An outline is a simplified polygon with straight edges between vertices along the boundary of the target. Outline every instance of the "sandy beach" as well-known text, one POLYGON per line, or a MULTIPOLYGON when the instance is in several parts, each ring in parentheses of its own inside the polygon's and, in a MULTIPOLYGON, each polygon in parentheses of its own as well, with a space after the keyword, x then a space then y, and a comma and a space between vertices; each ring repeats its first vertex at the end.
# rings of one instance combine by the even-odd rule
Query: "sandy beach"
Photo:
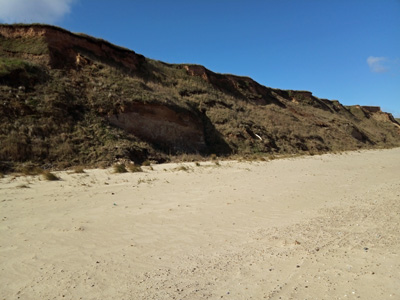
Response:
POLYGON ((400 148, 291 158, 260 162, 230 161, 156 165, 143 168, 144 172, 115 174, 112 169, 86 170, 82 175, 66 171, 54 173, 62 180, 46 181, 40 176, 6 176, 0 179, 0 299, 11 299, 400 299, 400 148))

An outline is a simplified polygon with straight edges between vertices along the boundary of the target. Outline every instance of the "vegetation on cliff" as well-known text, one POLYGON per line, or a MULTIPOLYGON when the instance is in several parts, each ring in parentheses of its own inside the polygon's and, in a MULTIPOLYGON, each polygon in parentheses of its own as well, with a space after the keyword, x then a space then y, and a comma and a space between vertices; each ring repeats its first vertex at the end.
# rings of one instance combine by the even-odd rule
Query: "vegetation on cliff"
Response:
POLYGON ((310 92, 281 90, 265 87, 246 77, 218 74, 197 65, 173 65, 149 59, 127 49, 113 45, 105 41, 46 25, 0 25, 0 171, 17 169, 22 165, 28 163, 39 165, 44 168, 62 168, 79 165, 108 166, 120 160, 128 160, 140 163, 146 160, 167 161, 174 155, 188 153, 206 156, 211 154, 226 155, 315 153, 377 147, 391 147, 400 145, 400 125, 391 115, 380 111, 359 106, 345 107, 338 102, 314 97, 310 92))

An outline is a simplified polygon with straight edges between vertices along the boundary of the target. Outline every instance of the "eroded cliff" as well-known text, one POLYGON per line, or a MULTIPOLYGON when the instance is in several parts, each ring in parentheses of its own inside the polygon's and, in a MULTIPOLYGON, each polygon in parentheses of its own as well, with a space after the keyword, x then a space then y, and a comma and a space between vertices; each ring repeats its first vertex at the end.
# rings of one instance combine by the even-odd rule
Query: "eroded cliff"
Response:
POLYGON ((28 161, 50 167, 65 167, 78 164, 110 164, 118 160, 125 159, 140 162, 147 159, 165 161, 172 155, 184 153, 228 155, 237 153, 242 155, 288 153, 312 153, 376 147, 400 146, 400 125, 392 116, 375 107, 344 106, 338 101, 317 98, 307 91, 282 90, 265 87, 247 77, 215 73, 199 65, 172 65, 148 59, 134 51, 113 45, 106 41, 81 34, 75 34, 54 26, 40 25, 0 25, 0 126, 0 159, 3 170, 28 161))

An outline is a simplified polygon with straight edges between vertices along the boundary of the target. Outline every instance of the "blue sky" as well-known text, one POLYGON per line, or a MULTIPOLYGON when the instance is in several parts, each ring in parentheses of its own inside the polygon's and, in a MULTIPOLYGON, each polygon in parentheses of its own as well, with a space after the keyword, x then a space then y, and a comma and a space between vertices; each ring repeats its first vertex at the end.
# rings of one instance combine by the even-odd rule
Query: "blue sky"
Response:
POLYGON ((0 0, 0 22, 6 23, 19 22, 42 22, 57 25, 74 32, 81 32, 105 39, 115 44, 129 48, 148 57, 171 63, 193 63, 200 64, 216 72, 249 76, 264 85, 275 88, 308 90, 318 97, 338 100, 345 105, 376 105, 400 118, 400 0, 229 0, 157 0, 11 0, 0 0))

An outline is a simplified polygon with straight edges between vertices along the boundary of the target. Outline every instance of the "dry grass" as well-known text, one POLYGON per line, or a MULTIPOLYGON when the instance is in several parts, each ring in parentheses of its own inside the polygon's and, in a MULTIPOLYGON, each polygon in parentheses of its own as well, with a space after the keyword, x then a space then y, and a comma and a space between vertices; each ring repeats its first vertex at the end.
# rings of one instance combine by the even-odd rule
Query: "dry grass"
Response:
POLYGON ((191 162, 204 161, 205 157, 199 154, 191 154, 186 153, 178 155, 177 155, 171 159, 173 163, 174 162, 191 162))
POLYGON ((140 166, 133 164, 129 164, 128 167, 129 171, 133 173, 138 172, 143 172, 142 168, 140 166))
POLYGON ((22 189, 25 188, 31 188, 26 184, 21 184, 15 187, 22 189))
POLYGON ((215 154, 211 154, 210 157, 211 160, 217 160, 217 155, 215 154))
POLYGON ((151 162, 147 160, 143 162, 142 165, 143 166, 151 166, 151 162))
POLYGON ((81 174, 81 173, 85 173, 85 171, 83 167, 81 166, 77 166, 73 168, 74 173, 81 174))
POLYGON ((126 168, 125 164, 116 164, 113 166, 114 172, 115 173, 125 173, 129 171, 126 168))
POLYGON ((34 176, 39 175, 44 173, 44 170, 41 168, 35 165, 31 164, 25 164, 27 165, 23 165, 20 170, 21 173, 26 176, 34 176))
POLYGON ((190 168, 186 166, 182 165, 173 169, 175 170, 173 171, 182 171, 189 172, 190 170, 190 168))
POLYGON ((42 175, 45 180, 50 181, 57 181, 61 179, 54 174, 49 171, 43 171, 42 175))

